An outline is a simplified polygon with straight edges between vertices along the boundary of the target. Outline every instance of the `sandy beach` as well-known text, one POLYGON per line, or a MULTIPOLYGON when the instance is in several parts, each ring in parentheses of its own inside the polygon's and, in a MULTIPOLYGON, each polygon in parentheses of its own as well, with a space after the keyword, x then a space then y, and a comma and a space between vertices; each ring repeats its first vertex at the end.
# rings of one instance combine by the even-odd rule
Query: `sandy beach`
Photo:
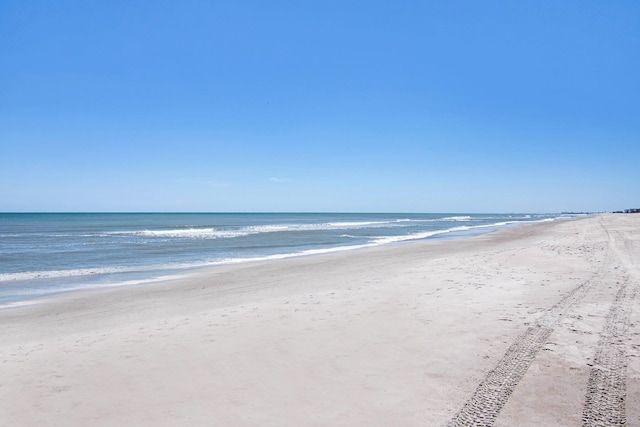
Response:
POLYGON ((223 266, 196 271, 177 280, 155 284, 68 293, 27 306, 0 310, 0 426, 398 426, 465 425, 528 426, 640 425, 640 310, 637 293, 640 288, 640 215, 604 214, 570 220, 519 225, 496 232, 462 239, 424 241, 301 258, 223 266))

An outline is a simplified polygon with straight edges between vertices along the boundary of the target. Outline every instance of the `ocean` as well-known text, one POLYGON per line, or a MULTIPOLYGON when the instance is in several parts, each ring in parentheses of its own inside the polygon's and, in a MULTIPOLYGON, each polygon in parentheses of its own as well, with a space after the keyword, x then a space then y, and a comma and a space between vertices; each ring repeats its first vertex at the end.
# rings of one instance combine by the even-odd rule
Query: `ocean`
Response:
POLYGON ((6 307, 24 303, 35 298, 73 290, 111 286, 133 285, 166 279, 198 267, 284 258, 350 250, 413 240, 458 237, 487 232, 522 222, 555 220, 559 214, 382 214, 330 213, 0 213, 0 306, 6 307))

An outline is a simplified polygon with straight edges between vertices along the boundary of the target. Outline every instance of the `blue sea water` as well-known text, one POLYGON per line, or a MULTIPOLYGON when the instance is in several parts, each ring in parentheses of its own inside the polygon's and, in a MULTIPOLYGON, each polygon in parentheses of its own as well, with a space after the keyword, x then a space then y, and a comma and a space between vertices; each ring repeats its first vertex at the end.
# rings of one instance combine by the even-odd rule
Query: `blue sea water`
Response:
POLYGON ((197 267, 327 253, 420 239, 449 237, 480 233, 522 222, 552 220, 558 218, 556 214, 413 214, 291 213, 5 213, 0 213, 0 305, 8 305, 47 295, 85 288, 133 284, 157 280, 197 267))

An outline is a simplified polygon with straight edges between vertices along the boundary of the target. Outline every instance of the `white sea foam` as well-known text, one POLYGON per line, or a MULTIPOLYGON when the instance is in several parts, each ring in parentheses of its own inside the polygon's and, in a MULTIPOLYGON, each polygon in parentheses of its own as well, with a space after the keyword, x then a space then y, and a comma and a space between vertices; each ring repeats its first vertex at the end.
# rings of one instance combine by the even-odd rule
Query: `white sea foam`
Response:
POLYGON ((105 235, 121 235, 140 236, 162 238, 195 238, 204 239, 233 238, 257 234, 283 232, 323 231, 324 230, 343 230, 369 228, 376 228, 393 226, 396 227, 403 227, 413 220, 407 219, 398 219, 400 220, 382 221, 353 221, 301 224, 273 224, 250 226, 234 229, 202 228, 191 228, 148 230, 120 231, 109 232, 105 235))
POLYGON ((428 231, 415 233, 407 235, 395 236, 388 236, 380 237, 374 240, 375 245, 382 245, 392 243, 403 242, 401 241, 419 240, 442 234, 445 234, 458 231, 464 231, 481 226, 460 226, 447 229, 428 231))
POLYGON ((504 222, 492 223, 488 224, 468 226, 458 226, 445 229, 421 232, 406 235, 394 236, 385 236, 377 238, 372 242, 376 245, 380 245, 405 241, 426 239, 433 236, 455 232, 468 231, 468 230, 484 228, 497 228, 516 223, 523 223, 523 221, 506 221, 504 222))
POLYGON ((214 228, 190 228, 188 229, 175 229, 153 230, 123 231, 111 232, 107 233, 109 235, 121 235, 138 236, 153 237, 176 238, 225 238, 236 237, 252 233, 250 231, 230 230, 221 230, 214 228))
POLYGON ((85 276, 100 274, 107 274, 131 271, 126 269, 125 267, 103 267, 99 268, 72 269, 64 270, 36 271, 9 273, 0 274, 0 282, 7 281, 29 280, 40 279, 60 278, 64 277, 85 276))
POLYGON ((203 266, 209 263, 198 262, 196 263, 180 263, 157 265, 133 266, 129 267, 121 266, 116 266, 96 268, 71 269, 63 270, 37 271, 9 273, 0 274, 0 282, 21 281, 44 279, 55 279, 76 277, 106 275, 124 273, 140 273, 165 270, 177 270, 203 266))
POLYGON ((319 249, 309 249, 290 253, 276 254, 258 257, 236 258, 226 258, 210 263, 210 265, 238 264, 240 263, 264 261, 284 259, 305 256, 347 251, 369 247, 373 246, 377 246, 377 244, 370 243, 366 244, 345 246, 341 246, 319 249))
POLYGON ((0 309, 6 309, 22 307, 36 304, 39 302, 35 301, 28 300, 26 301, 17 301, 8 303, 0 304, 0 309))
POLYGON ((333 222, 322 223, 302 224, 293 224, 271 225, 257 226, 247 227, 246 229, 251 231, 260 232, 295 231, 311 231, 334 230, 360 229, 365 228, 375 228, 393 226, 405 226, 403 225, 397 225, 411 220, 393 220, 391 221, 355 221, 333 222))

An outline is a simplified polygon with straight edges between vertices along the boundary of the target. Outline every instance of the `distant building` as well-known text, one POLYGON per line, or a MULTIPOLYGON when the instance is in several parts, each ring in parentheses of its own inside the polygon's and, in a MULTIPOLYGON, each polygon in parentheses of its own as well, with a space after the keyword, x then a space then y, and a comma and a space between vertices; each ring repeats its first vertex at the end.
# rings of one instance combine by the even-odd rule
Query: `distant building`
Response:
POLYGON ((625 208, 624 213, 640 213, 640 208, 637 208, 633 209, 626 209, 625 208))

